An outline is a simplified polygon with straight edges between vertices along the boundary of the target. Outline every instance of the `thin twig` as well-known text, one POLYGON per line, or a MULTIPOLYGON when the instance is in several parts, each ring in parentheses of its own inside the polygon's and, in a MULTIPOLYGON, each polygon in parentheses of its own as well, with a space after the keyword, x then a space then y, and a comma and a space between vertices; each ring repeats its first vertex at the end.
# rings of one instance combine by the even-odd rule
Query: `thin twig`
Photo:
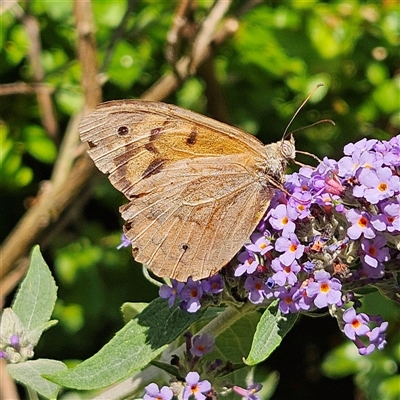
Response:
POLYGON ((50 85, 45 83, 36 83, 28 84, 24 82, 14 82, 16 83, 4 84, 0 85, 0 96, 12 95, 19 94, 37 94, 40 92, 47 92, 50 96, 54 92, 54 88, 50 85))
MULTIPOLYGON (((44 71, 41 60, 42 49, 40 37, 39 23, 36 18, 29 14, 24 13, 22 17, 22 21, 30 41, 28 56, 32 68, 33 76, 33 80, 37 83, 41 83, 44 81, 45 77, 44 71)), ((37 91, 37 99, 40 107, 42 124, 45 129, 54 142, 58 142, 58 124, 55 115, 53 103, 50 93, 47 91, 37 91)))
POLYGON ((189 13, 193 10, 194 4, 194 0, 181 0, 177 7, 171 28, 167 35, 167 45, 165 54, 167 60, 171 65, 174 69, 175 74, 176 74, 180 80, 179 72, 176 68, 176 64, 178 60, 180 48, 182 41, 183 33, 186 29, 189 23, 189 13))
POLYGON ((199 31, 195 39, 194 44, 192 48, 191 60, 189 66, 189 74, 192 75, 197 67, 200 63, 200 60, 204 60, 203 56, 207 48, 211 45, 215 32, 217 24, 220 22, 228 10, 231 4, 231 0, 218 0, 215 4, 205 20, 202 23, 199 31))
MULTIPOLYGON (((168 72, 162 77, 150 88, 141 96, 141 99, 146 100, 159 101, 169 96, 178 86, 180 82, 176 75, 170 72, 168 72)), ((239 24, 237 20, 233 18, 229 18, 224 22, 222 26, 211 39, 215 46, 220 45, 230 37, 237 31, 239 24)), ((190 57, 184 56, 176 64, 180 76, 186 78, 188 77, 188 71, 189 63, 191 62, 190 57)), ((190 68, 195 69, 206 59, 212 54, 211 47, 209 46, 204 48, 203 54, 199 55, 196 63, 192 63, 190 68)))

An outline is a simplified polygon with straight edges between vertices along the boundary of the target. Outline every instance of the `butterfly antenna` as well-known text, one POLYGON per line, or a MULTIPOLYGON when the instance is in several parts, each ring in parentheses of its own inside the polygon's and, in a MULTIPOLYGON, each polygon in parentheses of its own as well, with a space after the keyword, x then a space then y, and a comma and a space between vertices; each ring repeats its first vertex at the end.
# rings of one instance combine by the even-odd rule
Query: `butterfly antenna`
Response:
POLYGON ((286 128, 283 134, 282 141, 286 138, 288 130, 294 120, 300 111, 304 106, 310 98, 315 92, 319 87, 323 86, 323 84, 321 82, 319 85, 318 83, 315 87, 303 102, 299 107, 291 119, 286 128))
MULTIPOLYGON (((309 128, 313 126, 317 125, 321 123, 325 123, 327 122, 333 124, 331 125, 335 125, 334 121, 333 121, 329 119, 325 119, 316 122, 307 126, 299 128, 295 130, 290 132, 290 134, 292 134, 298 131, 309 128)), ((309 156, 313 158, 320 163, 322 163, 322 162, 318 157, 311 153, 303 151, 297 150, 295 152, 299 154, 303 154, 309 156)), ((296 161, 294 161, 295 163, 296 164, 300 166, 306 166, 306 165, 296 161)))
MULTIPOLYGON (((315 155, 311 153, 303 151, 297 150, 296 149, 296 153, 306 155, 311 157, 315 159, 318 163, 322 163, 322 160, 321 160, 315 155)), ((308 166, 297 161, 293 161, 298 165, 303 166, 308 166)))
POLYGON ((292 134, 299 131, 304 130, 317 125, 321 123, 330 123, 335 126, 335 122, 333 120, 329 119, 323 119, 311 124, 304 127, 298 128, 290 132, 289 134, 292 134))

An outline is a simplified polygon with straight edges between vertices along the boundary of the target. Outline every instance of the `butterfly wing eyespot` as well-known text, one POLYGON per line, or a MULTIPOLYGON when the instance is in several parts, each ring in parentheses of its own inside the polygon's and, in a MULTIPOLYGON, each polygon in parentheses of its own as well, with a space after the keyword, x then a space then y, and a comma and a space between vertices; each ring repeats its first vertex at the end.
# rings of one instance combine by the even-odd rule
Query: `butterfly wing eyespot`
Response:
POLYGON ((258 139, 238 129, 195 113, 168 104, 130 100, 101 103, 93 113, 84 118, 80 126, 81 139, 91 144, 89 154, 99 169, 108 175, 112 184, 125 195, 129 202, 120 208, 123 219, 127 221, 124 227, 125 236, 131 241, 134 257, 137 261, 147 265, 156 275, 186 281, 191 275, 194 280, 205 278, 216 273, 231 260, 256 227, 265 212, 276 186, 271 186, 268 174, 280 176, 283 172, 282 155, 274 149, 273 154, 267 154, 264 146, 258 139), (270 170, 265 168, 265 164, 271 164, 270 170))
POLYGON ((129 128, 126 126, 119 126, 117 130, 117 134, 121 136, 125 136, 125 135, 129 134, 129 128))

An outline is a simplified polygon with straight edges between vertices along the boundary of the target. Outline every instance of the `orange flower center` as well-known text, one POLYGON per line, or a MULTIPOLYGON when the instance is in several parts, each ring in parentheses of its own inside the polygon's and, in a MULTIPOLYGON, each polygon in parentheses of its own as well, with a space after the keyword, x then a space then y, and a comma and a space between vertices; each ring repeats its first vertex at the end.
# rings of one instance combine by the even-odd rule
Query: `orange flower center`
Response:
POLYGON ((363 217, 361 217, 358 222, 358 226, 359 225, 364 228, 368 225, 368 221, 367 218, 363 217))
POLYGON ((291 297, 286 297, 284 301, 286 302, 284 303, 291 304, 293 302, 291 297))
POLYGON ((358 328, 361 324, 359 320, 355 319, 354 319, 351 324, 354 328, 358 328))
POLYGON ((385 183, 380 183, 378 186, 378 190, 382 191, 383 192, 387 191, 388 187, 389 186, 385 183))
POLYGON ((326 283, 322 283, 320 287, 321 292, 324 292, 325 293, 329 291, 329 285, 326 283))

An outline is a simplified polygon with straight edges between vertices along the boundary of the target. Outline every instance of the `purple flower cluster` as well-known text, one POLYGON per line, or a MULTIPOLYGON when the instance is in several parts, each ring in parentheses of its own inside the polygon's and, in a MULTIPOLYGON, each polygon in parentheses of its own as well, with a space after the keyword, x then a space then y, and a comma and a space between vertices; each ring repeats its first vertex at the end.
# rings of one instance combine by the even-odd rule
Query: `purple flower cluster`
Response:
MULTIPOLYGON (((208 397, 204 394, 208 394, 212 388, 210 382, 207 380, 200 381, 200 375, 196 372, 190 372, 186 375, 185 382, 182 394, 182 400, 196 399, 197 400, 204 400, 208 397)), ((145 387, 146 392, 142 400, 170 400, 174 397, 174 393, 172 389, 164 385, 160 390, 156 383, 151 383, 145 387)))
MULTIPOLYGON (((217 359, 213 362, 200 362, 200 358, 214 349, 215 338, 205 333, 193 337, 191 333, 188 332, 184 335, 186 340, 186 351, 182 360, 176 355, 172 357, 170 374, 175 367, 176 373, 174 373, 176 380, 174 380, 170 387, 164 385, 160 390, 157 384, 151 383, 144 388, 146 392, 143 398, 145 400, 169 400, 178 398, 185 400, 193 399, 200 400, 205 400, 208 398, 215 398, 216 393, 209 380, 200 380, 200 375, 197 371, 210 377, 216 377, 225 374, 229 374, 233 372, 232 365, 229 361, 224 366, 221 359, 217 359), (184 383, 182 377, 185 376, 185 381, 184 383)), ((258 400, 261 398, 255 393, 263 387, 259 384, 252 384, 247 390, 233 385, 233 391, 249 400, 258 400)))
POLYGON ((175 299, 180 299, 180 308, 191 313, 198 311, 205 302, 208 297, 214 296, 222 292, 224 288, 224 282, 221 276, 217 274, 209 278, 198 281, 193 281, 190 277, 186 283, 179 282, 175 280, 171 280, 171 287, 165 284, 160 287, 159 294, 161 298, 168 299, 168 304, 171 308, 175 303, 175 299))
MULTIPOLYGON (((303 167, 298 172, 288 176, 283 190, 276 193, 265 216, 241 253, 237 255, 238 264, 232 273, 237 279, 237 286, 239 293, 241 281, 244 295, 253 303, 265 305, 278 298, 280 311, 285 314, 289 313, 314 310, 329 307, 332 314, 343 312, 351 306, 352 293, 373 282, 376 287, 381 279, 389 275, 390 261, 399 264, 400 202, 400 135, 388 141, 369 140, 365 139, 344 148, 345 156, 338 161, 326 158, 315 168, 303 167)), ((160 296, 168 299, 171 307, 178 295, 181 300, 181 308, 191 312, 197 311, 200 307, 203 294, 220 293, 224 287, 222 277, 218 276, 195 283, 191 279, 185 284, 172 281, 172 288, 162 286, 160 296), (214 286, 218 289, 213 292, 209 289, 214 286)), ((375 348, 383 348, 385 341, 386 322, 370 330, 370 325, 375 317, 365 318, 361 313, 359 319, 364 327, 349 336, 350 328, 346 327, 345 334, 355 342, 361 354, 367 354, 375 348), (360 336, 370 339, 368 345, 360 340, 360 336)))
MULTIPOLYGON (((400 206, 400 135, 388 141, 364 140, 345 146, 345 156, 337 162, 326 157, 317 168, 304 167, 287 178, 284 191, 277 192, 264 218, 258 228, 237 258, 239 263, 233 275, 245 278, 244 286, 249 300, 255 304, 265 304, 266 300, 278 299, 280 311, 284 313, 316 310, 327 306, 333 310, 343 310, 349 306, 345 299, 350 284, 354 291, 355 282, 361 287, 371 282, 378 283, 386 274, 386 263, 390 260, 399 260, 400 206)), ((370 330, 371 316, 363 322, 364 328, 349 337, 349 327, 345 331, 347 336, 355 342, 361 354, 368 354, 375 348, 381 348, 385 345, 384 334, 387 322, 370 330), (360 335, 369 338, 369 344, 365 345, 360 340, 360 335)))

